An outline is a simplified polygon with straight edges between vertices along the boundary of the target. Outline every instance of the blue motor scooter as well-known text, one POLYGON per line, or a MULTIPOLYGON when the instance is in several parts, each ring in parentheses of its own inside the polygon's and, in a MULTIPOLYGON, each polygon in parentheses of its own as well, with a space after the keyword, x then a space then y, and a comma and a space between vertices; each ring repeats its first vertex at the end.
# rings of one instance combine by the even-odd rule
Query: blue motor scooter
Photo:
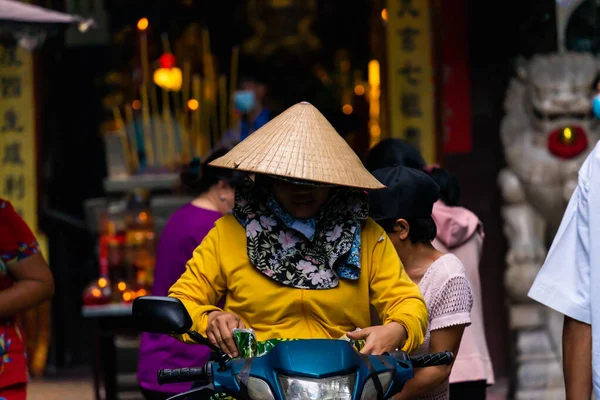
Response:
POLYGON ((158 371, 158 383, 195 382, 199 388, 172 397, 168 400, 181 400, 208 399, 216 394, 229 396, 241 400, 379 400, 390 398, 401 391, 408 380, 412 378, 414 368, 451 364, 454 358, 452 352, 446 352, 413 357, 401 352, 377 356, 359 354, 350 343, 344 340, 324 339, 298 340, 279 343, 268 353, 260 357, 233 360, 198 333, 190 330, 192 321, 183 304, 175 298, 147 296, 136 299, 133 305, 133 314, 141 331, 176 335, 187 334, 196 342, 209 346, 213 352, 213 357, 205 366, 197 368, 186 368, 158 371))

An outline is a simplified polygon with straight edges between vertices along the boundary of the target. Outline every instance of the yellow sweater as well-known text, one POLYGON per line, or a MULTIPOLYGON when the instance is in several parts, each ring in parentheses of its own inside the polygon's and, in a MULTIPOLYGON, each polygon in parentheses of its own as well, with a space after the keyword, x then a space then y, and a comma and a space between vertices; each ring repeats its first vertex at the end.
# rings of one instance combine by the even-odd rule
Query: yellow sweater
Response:
MULTIPOLYGON (((384 324, 393 321, 400 323, 406 328, 408 339, 402 350, 410 352, 422 344, 428 321, 427 308, 418 288, 407 275, 392 244, 382 228, 369 218, 363 226, 361 240, 361 273, 359 279, 354 281, 341 279, 337 288, 322 290, 307 290, 288 287, 280 284, 265 276, 251 265, 246 252, 246 231, 231 214, 219 219, 189 260, 184 273, 169 291, 169 295, 181 300, 192 317, 193 329, 205 335, 208 321, 207 313, 220 309, 214 305, 225 295, 225 311, 238 315, 247 327, 254 330, 259 341, 274 338, 339 338, 347 332, 370 326, 370 305, 374 306, 384 324)), ((185 336, 184 341, 192 341, 185 336)))

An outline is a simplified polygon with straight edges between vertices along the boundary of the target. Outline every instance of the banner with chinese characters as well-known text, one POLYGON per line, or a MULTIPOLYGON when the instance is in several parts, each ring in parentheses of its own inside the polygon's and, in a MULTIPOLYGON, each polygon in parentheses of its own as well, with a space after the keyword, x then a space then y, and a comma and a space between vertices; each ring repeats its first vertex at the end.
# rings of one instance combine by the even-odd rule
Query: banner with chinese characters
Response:
POLYGON ((443 104, 444 126, 444 154, 461 153, 468 153, 472 151, 471 101, 470 91, 469 60, 467 23, 468 7, 467 0, 445 0, 441 2, 442 6, 443 21, 452 23, 443 23, 441 28, 443 33, 443 104))
POLYGON ((0 46, 0 197, 9 200, 36 234, 38 226, 37 214, 37 193, 35 116, 34 97, 33 54, 21 48, 0 46))
POLYGON ((390 125, 390 136, 407 140, 419 147, 426 161, 433 164, 436 160, 435 104, 434 100, 435 90, 432 56, 432 38, 429 0, 388 0, 387 14, 388 18, 387 25, 388 94, 390 125))

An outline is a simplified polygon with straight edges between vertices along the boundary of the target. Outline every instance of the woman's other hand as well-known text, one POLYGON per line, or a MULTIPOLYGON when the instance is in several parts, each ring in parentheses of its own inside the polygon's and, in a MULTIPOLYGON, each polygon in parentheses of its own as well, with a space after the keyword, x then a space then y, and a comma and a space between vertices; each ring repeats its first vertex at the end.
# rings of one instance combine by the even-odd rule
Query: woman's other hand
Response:
POLYGON ((214 311, 208 314, 208 321, 207 334, 208 338, 212 344, 218 347, 232 358, 238 357, 238 350, 233 335, 233 329, 237 328, 240 329, 246 328, 244 324, 238 316, 232 313, 218 311, 214 311))
POLYGON ((353 340, 365 339, 365 344, 360 353, 369 354, 380 355, 386 352, 392 352, 399 348, 401 348, 407 339, 407 333, 404 327, 400 324, 396 322, 391 322, 385 325, 373 326, 357 331, 347 333, 348 337, 353 340))

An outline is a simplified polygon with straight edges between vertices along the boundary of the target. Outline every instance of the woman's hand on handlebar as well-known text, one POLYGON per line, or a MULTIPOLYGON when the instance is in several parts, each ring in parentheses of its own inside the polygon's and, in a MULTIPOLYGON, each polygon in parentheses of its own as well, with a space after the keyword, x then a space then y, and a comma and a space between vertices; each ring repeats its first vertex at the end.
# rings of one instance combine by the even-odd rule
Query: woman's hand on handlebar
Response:
POLYGON ((211 343, 219 348, 231 357, 234 358, 238 356, 238 350, 233 335, 233 329, 236 328, 242 329, 246 326, 236 314, 219 311, 214 311, 208 314, 208 319, 207 336, 211 343))
POLYGON ((357 331, 347 333, 347 337, 354 340, 365 339, 365 344, 360 353, 367 354, 381 355, 387 352, 392 352, 401 347, 402 347, 407 339, 407 333, 404 326, 396 322, 391 322, 385 325, 373 326, 357 331))

